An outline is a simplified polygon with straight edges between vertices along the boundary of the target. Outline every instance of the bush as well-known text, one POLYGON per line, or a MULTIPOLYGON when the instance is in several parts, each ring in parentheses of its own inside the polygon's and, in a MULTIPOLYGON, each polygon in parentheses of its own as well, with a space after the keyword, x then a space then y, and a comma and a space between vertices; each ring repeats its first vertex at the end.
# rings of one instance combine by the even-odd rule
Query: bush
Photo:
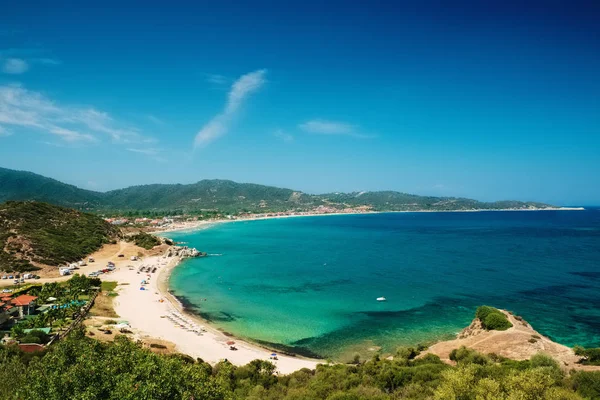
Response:
POLYGON ((600 348, 590 348, 586 349, 580 346, 575 346, 574 351, 576 355, 583 357, 582 364, 591 365, 600 365, 600 348))
POLYGON ((596 399, 600 398, 600 371, 580 371, 574 372, 571 376, 571 385, 576 392, 582 396, 586 398, 592 399, 596 399))
POLYGON ((543 367, 550 367, 557 370, 561 370, 559 364, 550 356, 546 354, 542 353, 538 353, 531 357, 530 362, 532 368, 543 367))
POLYGON ((449 359, 460 364, 472 364, 485 365, 490 363, 490 359, 486 356, 474 350, 462 346, 458 349, 454 349, 450 354, 449 359))
POLYGON ((476 317, 480 320, 482 325, 484 329, 489 330, 505 330, 513 326, 512 325, 504 313, 497 309, 493 307, 487 306, 480 306, 476 312, 476 317))
POLYGON ((508 320, 504 314, 498 313, 493 313, 488 315, 482 323, 486 330, 497 330, 504 331, 513 326, 508 320))
POLYGON ((134 241, 135 245, 143 248, 149 250, 156 246, 160 245, 161 243, 160 239, 155 236, 149 234, 144 232, 139 232, 138 234, 131 236, 126 239, 128 241, 134 241))
POLYGON ((21 343, 28 344, 34 343, 37 344, 41 344, 42 342, 40 338, 36 336, 26 335, 28 336, 24 336, 20 341, 21 343))

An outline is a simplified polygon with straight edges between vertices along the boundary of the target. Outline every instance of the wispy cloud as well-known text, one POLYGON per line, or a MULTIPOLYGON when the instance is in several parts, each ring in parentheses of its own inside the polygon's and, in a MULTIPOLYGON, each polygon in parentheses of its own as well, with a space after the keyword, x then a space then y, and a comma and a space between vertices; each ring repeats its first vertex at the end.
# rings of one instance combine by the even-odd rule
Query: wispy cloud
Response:
POLYGON ((146 117, 148 120, 157 125, 163 125, 164 123, 165 122, 161 119, 153 115, 149 114, 146 117))
POLYGON ((159 150, 154 148, 127 148, 127 151, 148 155, 152 155, 153 156, 158 154, 159 152, 159 150))
POLYGON ((49 128, 50 133, 56 135, 62 139, 68 142, 86 141, 93 142, 98 141, 95 137, 89 134, 83 133, 78 132, 73 130, 56 126, 49 128))
POLYGON ((9 49, 0 49, 0 68, 4 73, 11 74, 22 74, 26 72, 35 64, 50 66, 60 65, 61 61, 49 56, 49 52, 43 49, 35 48, 9 48, 9 49))
POLYGON ((194 143, 194 148, 203 147, 222 136, 226 134, 233 118, 245 100, 254 92, 264 85, 266 81, 265 76, 267 71, 264 68, 244 75, 234 82, 228 94, 227 101, 222 112, 211 119, 196 135, 194 143))
POLYGON ((0 126, 0 137, 7 137, 12 135, 12 132, 2 126, 0 126))
POLYGON ((18 58, 9 58, 2 61, 2 72, 9 74, 21 74, 25 72, 29 69, 29 64, 25 60, 18 58))
POLYGON ((0 87, 0 124, 21 128, 26 128, 53 135, 57 138, 67 143, 80 142, 96 142, 102 136, 111 138, 114 143, 149 143, 152 139, 144 136, 135 128, 123 127, 108 114, 90 107, 67 105, 62 105, 52 100, 42 93, 30 90, 18 85, 5 85, 0 87))
POLYGON ((280 129, 279 129, 275 131, 273 135, 277 138, 283 141, 288 143, 294 141, 294 136, 280 129))
POLYGON ((230 79, 222 75, 218 74, 204 74, 207 82, 218 85, 224 85, 230 82, 230 79))
POLYGON ((360 132, 357 126, 343 122, 323 120, 321 119, 313 119, 298 125, 298 127, 307 133, 325 135, 343 135, 358 138, 371 138, 375 135, 367 135, 360 132))

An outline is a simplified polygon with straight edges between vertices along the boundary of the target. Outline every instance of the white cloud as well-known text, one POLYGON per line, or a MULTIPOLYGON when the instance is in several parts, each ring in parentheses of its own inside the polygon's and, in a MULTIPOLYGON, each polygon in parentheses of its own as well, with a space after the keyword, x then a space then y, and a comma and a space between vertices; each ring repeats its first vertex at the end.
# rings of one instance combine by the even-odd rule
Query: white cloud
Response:
POLYGON ((343 135, 358 138, 370 138, 375 137, 372 135, 366 135, 359 132, 358 128, 354 125, 342 122, 324 120, 320 119, 314 119, 298 125, 299 128, 307 133, 325 135, 343 135))
POLYGON ((51 56, 49 51, 41 48, 9 48, 7 49, 0 49, 0 67, 3 72, 11 74, 21 74, 28 71, 34 64, 49 66, 61 65, 61 61, 51 56))
POLYGON ((194 147, 203 147, 222 136, 226 134, 232 119, 247 97, 262 87, 266 81, 265 76, 267 71, 264 68, 244 75, 234 82, 228 94, 227 101, 223 111, 214 117, 205 125, 201 129, 196 135, 194 143, 194 147))
POLYGON ((54 134, 58 136, 64 140, 68 142, 83 141, 89 141, 93 142, 97 140, 94 136, 63 128, 55 126, 49 128, 50 133, 54 134))
POLYGON ((3 61, 2 72, 10 74, 21 74, 25 72, 29 69, 29 65, 25 60, 18 58, 9 58, 3 61))
POLYGON ((153 139, 142 136, 136 128, 123 127, 108 114, 93 108, 69 105, 60 105, 41 93, 29 90, 19 85, 5 85, 0 87, 0 123, 11 126, 32 129, 53 135, 66 142, 93 142, 98 141, 97 135, 109 136, 116 143, 148 143, 153 139))
POLYGON ((2 126, 0 126, 0 137, 6 137, 12 135, 12 132, 2 126))
POLYGON ((147 155, 156 155, 160 152, 159 151, 158 149, 150 148, 127 148, 127 150, 131 152, 144 154, 147 155))
POLYGON ((294 136, 280 129, 279 129, 275 131, 273 135, 279 139, 285 142, 289 142, 287 143, 294 141, 294 136))

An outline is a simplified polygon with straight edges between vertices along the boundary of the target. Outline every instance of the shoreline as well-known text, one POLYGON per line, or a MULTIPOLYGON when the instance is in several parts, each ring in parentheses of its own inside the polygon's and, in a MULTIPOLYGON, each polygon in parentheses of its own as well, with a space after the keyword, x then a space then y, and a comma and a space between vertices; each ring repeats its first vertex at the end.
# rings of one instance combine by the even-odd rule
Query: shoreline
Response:
POLYGON ((301 214, 258 216, 247 218, 227 219, 211 220, 189 221, 168 226, 164 228, 159 228, 148 232, 154 234, 159 235, 164 233, 192 231, 204 229, 208 229, 216 225, 224 223, 243 222, 288 218, 311 217, 339 216, 348 215, 394 214, 397 213, 461 213, 484 212, 527 212, 550 211, 586 211, 584 207, 550 207, 546 208, 524 209, 482 209, 460 210, 424 210, 382 211, 348 212, 332 213, 311 213, 301 214))
MULTIPOLYGON (((211 228, 224 223, 246 222, 275 219, 309 217, 318 217, 348 215, 362 215, 394 213, 437 213, 460 212, 487 212, 526 211, 577 211, 586 210, 582 207, 562 207, 560 208, 528 209, 499 209, 465 210, 430 210, 408 211, 390 211, 380 212, 376 211, 343 213, 322 213, 295 215, 276 215, 237 219, 229 219, 202 221, 185 222, 178 226, 171 226, 166 229, 152 232, 153 234, 160 235, 173 232, 192 232, 211 228)), ((200 323, 209 328, 215 333, 219 335, 223 335, 227 337, 265 351, 271 351, 275 348, 269 348, 247 339, 242 339, 232 333, 223 331, 216 327, 196 313, 186 310, 185 306, 169 288, 169 279, 174 268, 180 266, 185 260, 181 258, 169 268, 160 270, 158 277, 159 283, 158 290, 172 305, 189 318, 200 323)), ((305 357, 299 354, 279 349, 274 351, 285 351, 285 354, 295 358, 299 358, 312 361, 317 363, 324 360, 315 358, 305 357)))
POLYGON ((205 319, 200 315, 188 310, 180 299, 169 288, 169 280, 174 269, 179 266, 186 259, 179 257, 169 268, 161 269, 157 277, 157 287, 159 292, 176 308, 183 314, 189 318, 203 325, 207 330, 211 330, 214 334, 221 335, 230 339, 235 339, 235 340, 268 352, 270 354, 279 352, 285 356, 316 362, 324 362, 324 358, 313 358, 294 353, 284 352, 280 349, 272 348, 267 347, 248 339, 241 338, 232 333, 221 330, 205 319))
POLYGON ((310 359, 298 356, 292 356, 260 346, 245 340, 226 334, 195 314, 185 310, 184 305, 168 290, 168 281, 173 269, 180 265, 182 260, 179 256, 166 257, 168 249, 160 255, 147 257, 140 261, 127 263, 135 265, 133 269, 119 264, 116 273, 101 277, 107 280, 114 280, 118 282, 117 291, 118 295, 113 302, 114 308, 120 319, 127 321, 139 338, 151 338, 164 340, 173 343, 177 351, 208 362, 213 365, 222 360, 227 360, 236 365, 244 365, 256 359, 266 360, 273 363, 279 373, 287 374, 303 368, 315 369, 318 363, 323 363, 323 360, 310 359), (137 273, 141 265, 158 268, 156 273, 137 273), (169 319, 175 314, 188 321, 181 326, 169 319), (193 326, 202 331, 199 335, 188 328, 193 326), (229 341, 234 341, 237 350, 230 350, 229 341), (277 360, 271 359, 271 353, 277 353, 277 360), (148 284, 137 284, 142 279, 148 284))

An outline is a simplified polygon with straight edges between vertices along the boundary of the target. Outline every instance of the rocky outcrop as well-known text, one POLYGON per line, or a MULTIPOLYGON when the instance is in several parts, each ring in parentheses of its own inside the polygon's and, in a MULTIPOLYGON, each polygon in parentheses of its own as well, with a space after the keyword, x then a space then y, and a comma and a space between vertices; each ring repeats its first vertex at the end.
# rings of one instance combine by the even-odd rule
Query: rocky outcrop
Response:
POLYGON ((437 355, 444 361, 451 363, 449 356, 452 351, 463 346, 485 354, 494 353, 503 357, 518 360, 525 360, 540 352, 549 355, 555 359, 566 369, 592 369, 579 363, 580 357, 576 356, 571 348, 554 342, 536 331, 524 320, 501 309, 513 326, 505 331, 485 330, 478 318, 474 319, 470 325, 458 334, 456 339, 436 343, 421 355, 429 353, 437 355))
POLYGON ((186 246, 181 247, 179 246, 173 246, 168 250, 167 255, 169 257, 173 257, 190 258, 206 256, 206 253, 201 252, 194 248, 186 246))

